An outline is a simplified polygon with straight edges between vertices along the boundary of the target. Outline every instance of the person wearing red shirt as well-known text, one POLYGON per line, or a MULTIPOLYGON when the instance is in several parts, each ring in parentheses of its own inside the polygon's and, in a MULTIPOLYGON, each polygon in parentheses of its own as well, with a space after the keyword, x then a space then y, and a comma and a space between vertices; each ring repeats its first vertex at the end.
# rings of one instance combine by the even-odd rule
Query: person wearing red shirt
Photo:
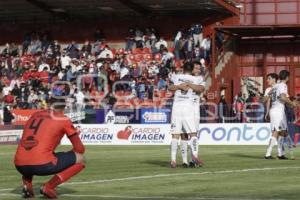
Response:
POLYGON ((39 76, 42 82, 42 83, 46 83, 46 85, 49 81, 48 82, 49 78, 49 72, 47 70, 49 69, 46 67, 42 70, 44 71, 39 72, 39 76))
POLYGON ((7 104, 13 104, 15 99, 14 100, 14 96, 10 93, 12 92, 10 90, 8 94, 4 96, 4 102, 7 104))
POLYGON ((50 99, 55 107, 50 110, 45 110, 35 113, 27 122, 24 128, 22 137, 18 146, 15 156, 14 162, 17 170, 22 175, 23 187, 23 197, 26 198, 34 197, 32 182, 33 176, 40 176, 55 175, 41 187, 40 192, 43 195, 47 198, 53 199, 57 198, 56 189, 55 191, 56 186, 66 181, 81 171, 85 167, 84 162, 84 156, 83 156, 85 149, 79 137, 79 132, 73 125, 69 118, 64 115, 63 113, 65 105, 65 101, 61 99, 50 99), (67 152, 55 152, 55 150, 64 135, 66 135, 72 143, 73 149, 67 152))

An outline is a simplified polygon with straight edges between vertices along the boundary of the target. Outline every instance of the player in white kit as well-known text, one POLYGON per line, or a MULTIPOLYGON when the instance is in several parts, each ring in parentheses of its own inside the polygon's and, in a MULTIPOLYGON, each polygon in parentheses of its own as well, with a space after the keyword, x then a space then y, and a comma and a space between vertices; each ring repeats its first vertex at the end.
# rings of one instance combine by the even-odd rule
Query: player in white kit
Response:
MULTIPOLYGON (((189 135, 185 133, 182 133, 181 136, 180 147, 181 145, 181 151, 183 162, 183 167, 195 167, 200 166, 204 163, 203 162, 197 165, 193 159, 192 160, 189 164, 186 164, 188 159, 187 158, 188 147, 189 139, 189 135)), ((200 120, 200 95, 203 93, 195 93, 194 103, 195 109, 195 121, 197 129, 197 133, 198 132, 200 120)), ((204 86, 203 87, 203 92, 205 88, 205 84, 203 76, 201 76, 201 63, 199 62, 194 62, 194 66, 192 74, 197 77, 199 77, 202 81, 200 85, 204 86)), ((193 158, 193 151, 191 150, 191 158, 193 158)), ((198 136, 193 134, 191 136, 198 136)), ((190 147, 192 150, 193 146, 190 146, 190 147)))
MULTIPOLYGON (((190 135, 191 139, 191 143, 192 159, 198 166, 203 162, 198 158, 198 143, 197 132, 199 124, 200 123, 196 123, 195 116, 195 101, 194 103, 196 93, 200 93, 204 91, 204 87, 200 84, 204 81, 200 77, 192 76, 193 67, 193 63, 185 63, 183 69, 184 67, 184 74, 176 74, 172 75, 171 80, 174 84, 169 86, 169 90, 175 91, 173 105, 172 109, 171 126, 172 141, 171 144, 171 167, 174 168, 176 167, 176 158, 178 145, 178 141, 182 133, 186 133, 190 135)), ((187 165, 187 157, 183 156, 183 163, 187 165)), ((187 145, 187 143, 181 143, 181 145, 187 145)))
POLYGON ((271 108, 269 112, 271 125, 272 134, 272 138, 270 140, 269 144, 265 157, 265 159, 272 159, 271 152, 272 154, 272 148, 276 145, 276 141, 277 141, 278 147, 278 154, 277 158, 280 159, 287 159, 284 154, 283 147, 283 139, 288 135, 287 132, 287 122, 285 112, 285 104, 288 106, 294 107, 296 106, 288 97, 287 83, 289 79, 289 72, 285 70, 282 70, 279 74, 279 78, 280 82, 274 85, 273 85, 272 89, 269 93, 271 102, 271 108))

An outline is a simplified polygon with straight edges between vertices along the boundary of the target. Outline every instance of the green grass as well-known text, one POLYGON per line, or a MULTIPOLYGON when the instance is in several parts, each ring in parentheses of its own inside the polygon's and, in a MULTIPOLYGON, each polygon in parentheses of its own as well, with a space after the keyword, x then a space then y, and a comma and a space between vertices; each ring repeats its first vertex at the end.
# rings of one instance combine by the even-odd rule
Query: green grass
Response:
MULTIPOLYGON (((118 199, 198 199, 202 198, 239 199, 300 199, 299 179, 300 173, 300 152, 299 148, 295 150, 295 155, 299 160, 263 160, 262 158, 266 150, 266 146, 200 146, 200 153, 205 163, 204 167, 193 169, 184 169, 180 167, 173 169, 169 168, 169 146, 88 146, 86 152, 86 167, 84 171, 69 181, 68 183, 87 181, 99 181, 95 183, 80 183, 72 185, 68 184, 60 186, 58 190, 61 199, 89 199, 103 199, 107 200, 118 199), (128 177, 140 177, 124 180, 115 180, 128 177), (273 169, 258 170, 263 168, 271 168, 273 169), (240 171, 244 169, 255 169, 251 171, 248 170, 240 171), (100 180, 111 180, 106 182, 100 180)), ((0 146, 0 199, 10 200, 17 199, 21 199, 19 195, 21 190, 20 185, 20 176, 15 169, 13 163, 13 158, 16 146, 0 146)), ((37 195, 36 199, 42 199, 38 194, 39 187, 50 177, 35 177, 34 184, 37 195)), ((60 150, 66 150, 71 147, 60 147, 60 150)), ((180 152, 178 156, 178 161, 181 161, 180 152)))

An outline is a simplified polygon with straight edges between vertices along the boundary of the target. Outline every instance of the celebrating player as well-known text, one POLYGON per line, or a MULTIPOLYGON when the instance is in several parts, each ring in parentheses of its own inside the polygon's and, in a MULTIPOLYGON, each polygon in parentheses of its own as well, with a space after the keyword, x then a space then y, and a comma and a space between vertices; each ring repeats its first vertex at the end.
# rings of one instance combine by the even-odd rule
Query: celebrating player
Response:
MULTIPOLYGON (((288 135, 287 132, 287 122, 285 112, 285 104, 289 106, 294 107, 296 106, 295 103, 291 102, 289 98, 288 97, 287 85, 285 84, 288 82, 289 78, 289 72, 285 70, 282 70, 279 74, 279 78, 280 82, 276 84, 273 85, 272 89, 269 94, 270 94, 271 100, 271 108, 269 112, 271 125, 272 134, 272 138, 270 140, 265 157, 265 159, 272 159, 271 152, 272 154, 272 149, 276 144, 276 140, 278 144, 278 159, 287 159, 284 154, 283 143, 284 137, 288 135)), ((273 77, 269 76, 268 78, 268 82, 269 82, 271 78, 273 77)), ((291 148, 290 150, 291 154, 292 154, 291 148)))
POLYGON ((41 187, 40 192, 47 198, 53 199, 58 197, 57 196, 55 189, 58 185, 66 181, 81 171, 85 167, 83 154, 85 149, 79 137, 79 133, 77 129, 75 129, 71 121, 63 113, 65 105, 64 100, 60 99, 56 100, 52 99, 53 104, 51 109, 42 111, 36 113, 29 119, 24 128, 23 134, 15 155, 15 164, 16 168, 22 176, 23 184, 23 197, 26 198, 34 197, 32 182, 34 175, 40 176, 55 175, 41 187), (65 134, 67 135, 73 146, 73 150, 66 152, 61 152, 53 153, 65 134))
MULTIPOLYGON (((176 159, 178 143, 179 138, 181 133, 188 133, 190 137, 191 143, 192 159, 194 163, 201 166, 202 162, 198 157, 198 145, 197 130, 199 123, 195 123, 195 105, 194 101, 196 93, 200 93, 204 91, 204 87, 200 84, 203 82, 201 78, 192 75, 193 68, 194 68, 193 64, 188 62, 184 64, 184 73, 182 74, 172 75, 171 80, 174 84, 169 86, 169 90, 174 90, 175 92, 172 110, 171 125, 171 132, 172 136, 171 147, 171 167, 174 168, 176 167, 176 159)), ((183 156, 183 166, 188 166, 187 159, 187 141, 181 141, 181 145, 185 146, 186 152, 183 156)))

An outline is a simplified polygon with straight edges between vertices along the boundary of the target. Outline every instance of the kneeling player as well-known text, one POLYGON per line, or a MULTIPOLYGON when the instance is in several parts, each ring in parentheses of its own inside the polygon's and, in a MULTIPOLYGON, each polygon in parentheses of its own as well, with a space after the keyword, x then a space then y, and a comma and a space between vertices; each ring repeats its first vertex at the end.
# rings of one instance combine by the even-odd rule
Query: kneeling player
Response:
POLYGON ((65 107, 63 100, 59 100, 58 105, 54 106, 55 108, 48 110, 41 111, 36 113, 29 119, 24 128, 23 134, 15 155, 15 164, 16 168, 22 176, 23 184, 23 197, 26 198, 34 197, 32 182, 34 175, 40 176, 55 175, 41 187, 40 191, 45 197, 53 199, 58 197, 57 196, 55 189, 58 185, 66 181, 81 171, 85 167, 83 154, 85 149, 79 137, 79 132, 74 127, 71 121, 63 113, 65 107), (66 133, 74 148, 71 151, 54 153, 62 138, 66 133))

